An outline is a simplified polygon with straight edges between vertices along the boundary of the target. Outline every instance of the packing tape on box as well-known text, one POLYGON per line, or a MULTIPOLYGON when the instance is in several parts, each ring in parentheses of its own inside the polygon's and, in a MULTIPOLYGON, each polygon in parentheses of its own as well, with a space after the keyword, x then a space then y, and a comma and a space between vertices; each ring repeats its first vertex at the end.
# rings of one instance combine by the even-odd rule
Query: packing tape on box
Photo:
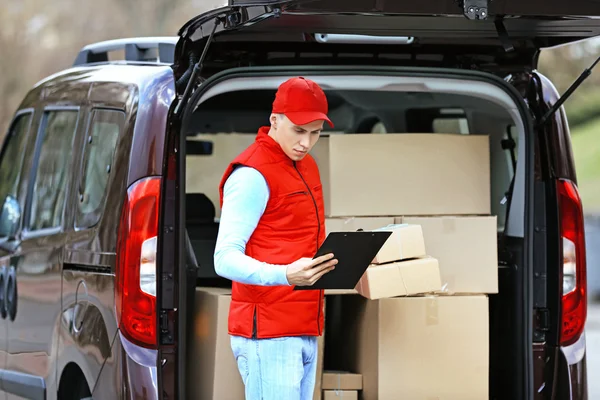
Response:
POLYGON ((439 292, 447 295, 451 295, 456 294, 452 291, 455 286, 456 276, 453 274, 451 274, 446 276, 442 284, 442 286, 439 292))
POLYGON ((400 279, 402 283, 403 287, 405 291, 405 294, 401 297, 407 297, 409 292, 404 279, 401 271, 400 268, 397 268, 397 270, 400 276, 400 279))
POLYGON ((428 296, 426 299, 426 326, 437 325, 439 321, 438 312, 438 301, 437 297, 428 296))
POLYGON ((344 398, 344 394, 345 390, 334 390, 334 393, 336 397, 340 398, 344 398))
POLYGON ((345 225, 353 222, 356 218, 354 217, 348 217, 350 218, 346 218, 343 220, 343 224, 345 225))

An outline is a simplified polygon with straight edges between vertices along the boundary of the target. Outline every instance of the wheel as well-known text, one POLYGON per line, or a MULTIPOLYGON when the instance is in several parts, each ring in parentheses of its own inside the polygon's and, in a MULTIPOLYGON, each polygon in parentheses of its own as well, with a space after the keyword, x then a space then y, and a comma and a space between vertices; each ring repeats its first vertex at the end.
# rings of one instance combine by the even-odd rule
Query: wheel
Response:
POLYGON ((61 378, 58 393, 57 400, 87 400, 92 399, 92 395, 85 378, 83 374, 77 365, 70 363, 64 371, 61 378))

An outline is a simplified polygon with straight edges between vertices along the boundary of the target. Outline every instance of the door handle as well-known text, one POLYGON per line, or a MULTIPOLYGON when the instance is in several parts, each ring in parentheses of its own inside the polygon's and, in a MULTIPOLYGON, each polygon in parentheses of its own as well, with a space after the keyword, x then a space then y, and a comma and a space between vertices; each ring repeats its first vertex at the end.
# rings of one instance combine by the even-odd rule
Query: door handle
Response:
POLYGON ((3 320, 7 317, 7 313, 5 297, 6 293, 6 268, 4 265, 0 270, 0 316, 3 320))
POLYGON ((16 318, 17 306, 17 300, 18 296, 17 292, 16 271, 14 266, 11 266, 7 274, 6 281, 5 301, 7 314, 12 322, 16 318))

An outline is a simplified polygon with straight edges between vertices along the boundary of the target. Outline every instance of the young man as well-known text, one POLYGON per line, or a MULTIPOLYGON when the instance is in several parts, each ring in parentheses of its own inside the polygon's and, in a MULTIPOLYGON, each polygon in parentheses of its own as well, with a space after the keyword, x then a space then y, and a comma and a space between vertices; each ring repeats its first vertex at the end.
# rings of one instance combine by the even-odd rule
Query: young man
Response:
POLYGON ((311 259, 325 238, 323 197, 319 172, 315 160, 308 154, 319 138, 324 122, 333 125, 327 116, 328 106, 324 92, 315 82, 299 77, 284 82, 277 91, 270 119, 270 127, 261 127, 254 143, 231 162, 221 181, 220 194, 222 211, 215 253, 215 267, 218 274, 233 281, 229 323, 232 349, 244 383, 247 400, 312 400, 316 377, 317 339, 323 328, 323 290, 293 290, 295 286, 311 286, 338 263, 333 254, 311 259))

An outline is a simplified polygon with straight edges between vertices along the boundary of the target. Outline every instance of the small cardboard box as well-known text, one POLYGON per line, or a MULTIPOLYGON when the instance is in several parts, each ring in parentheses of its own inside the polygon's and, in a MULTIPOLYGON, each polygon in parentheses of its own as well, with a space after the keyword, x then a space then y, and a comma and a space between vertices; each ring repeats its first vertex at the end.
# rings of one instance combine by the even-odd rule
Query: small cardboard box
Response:
POLYGON ((380 264, 408 259, 424 257, 427 255, 422 229, 420 225, 400 224, 394 224, 382 228, 374 229, 374 231, 391 231, 393 232, 386 242, 375 257, 373 261, 374 264, 380 264))
POLYGON ((380 265, 371 265, 363 275, 355 288, 359 294, 366 298, 373 300, 384 298, 412 295, 435 292, 441 290, 441 283, 438 262, 434 257, 427 257, 426 258, 416 259, 380 265))
POLYGON ((491 210, 490 159, 489 136, 483 135, 390 133, 384 135, 362 134, 335 134, 321 137, 311 151, 320 169, 325 205, 325 214, 332 217, 349 216, 445 215, 489 215, 491 210))
POLYGON ((372 230, 394 224, 394 217, 351 217, 347 218, 325 218, 325 224, 326 234, 333 232, 341 232, 356 231, 360 229, 367 231, 372 230))
POLYGON ((396 218, 397 223, 419 224, 422 228, 428 255, 438 259, 442 285, 442 291, 449 294, 456 293, 491 294, 498 293, 498 264, 497 233, 497 216, 492 216, 446 216, 442 217, 408 217, 396 218))
POLYGON ((479 400, 488 398, 489 366, 489 325, 488 298, 484 295, 467 296, 442 296, 395 298, 373 301, 357 296, 344 296, 343 312, 347 317, 343 319, 341 328, 347 333, 336 338, 335 347, 336 362, 350 370, 362 374, 363 380, 362 399, 367 400, 395 400, 400 399, 423 400, 437 399, 442 400, 479 400))
POLYGON ((346 400, 358 400, 358 392, 353 390, 338 390, 340 391, 332 390, 325 390, 324 393, 324 400, 337 400, 341 399, 346 400))
POLYGON ((231 291, 227 289, 211 288, 197 288, 195 294, 195 313, 193 326, 194 332, 194 339, 191 344, 191 355, 188 359, 188 369, 191 377, 188 381, 188 391, 191 399, 216 400, 234 400, 243 399, 245 394, 244 386, 231 347, 228 332, 228 316, 231 299, 231 291))
POLYGON ((362 375, 348 372, 344 371, 326 371, 323 373, 322 390, 362 390, 362 375))

